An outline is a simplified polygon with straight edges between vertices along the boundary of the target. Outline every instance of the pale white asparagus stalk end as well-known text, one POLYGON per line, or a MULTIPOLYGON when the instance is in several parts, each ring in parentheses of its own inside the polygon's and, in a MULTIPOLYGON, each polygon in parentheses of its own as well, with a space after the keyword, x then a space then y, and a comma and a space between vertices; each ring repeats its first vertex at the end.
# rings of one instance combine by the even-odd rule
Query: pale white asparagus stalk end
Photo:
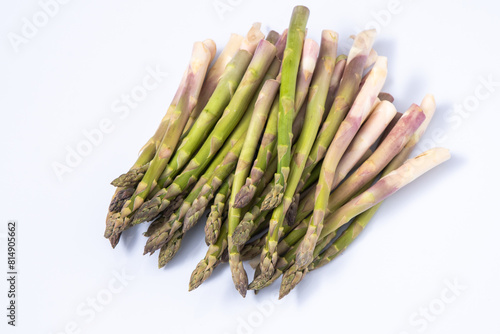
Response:
POLYGON ((308 91, 316 65, 319 52, 319 47, 318 43, 311 39, 306 39, 304 43, 302 55, 298 74, 295 98, 295 112, 298 113, 304 102, 306 98, 308 91))
POLYGON ((261 23, 254 23, 249 31, 246 36, 241 45, 241 49, 245 50, 252 54, 254 53, 260 41, 261 40, 265 38, 265 35, 261 32, 260 27, 261 29, 261 23))
POLYGON ((354 59, 361 55, 368 57, 372 48, 376 35, 377 34, 375 28, 370 30, 365 30, 361 32, 355 37, 354 42, 351 48, 348 56, 347 63, 348 64, 354 59))
POLYGON ((373 66, 377 60, 378 58, 378 53, 373 49, 371 49, 366 62, 365 66, 365 70, 373 66))
POLYGON ((382 134, 397 113, 395 106, 391 103, 387 101, 382 101, 376 105, 375 109, 361 128, 346 151, 339 163, 336 173, 335 180, 332 189, 336 188, 338 184, 342 181, 360 160, 366 152, 376 141, 382 134))

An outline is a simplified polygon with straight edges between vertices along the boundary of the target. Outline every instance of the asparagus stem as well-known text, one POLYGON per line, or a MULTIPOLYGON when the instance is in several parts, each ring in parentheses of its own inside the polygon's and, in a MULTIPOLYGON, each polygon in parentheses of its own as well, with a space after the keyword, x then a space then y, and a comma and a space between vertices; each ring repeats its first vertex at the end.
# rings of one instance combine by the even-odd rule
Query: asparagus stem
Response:
MULTIPOLYGON (((342 54, 337 57, 335 66, 331 81, 327 97, 325 104, 325 110, 330 110, 332 106, 340 83, 343 76, 347 61, 347 56, 342 54)), ((323 117, 324 118, 329 114, 325 113, 323 117)))
POLYGON ((306 189, 303 191, 301 191, 301 199, 304 192, 308 189, 313 185, 315 186, 316 183, 319 178, 319 176, 321 169, 321 164, 317 164, 315 167, 308 176, 306 181, 304 181, 304 173, 301 180, 302 184, 302 189, 306 189))
POLYGON ((396 114, 397 112, 393 104, 387 101, 381 101, 377 106, 366 122, 361 128, 344 154, 338 165, 338 167, 335 173, 335 181, 331 189, 335 189, 339 184, 362 158, 369 149, 377 140, 382 134, 396 114))
POLYGON ((265 35, 261 32, 261 23, 258 23, 258 22, 253 24, 246 37, 243 41, 241 45, 241 49, 244 50, 248 51, 249 53, 254 54, 258 45, 262 39, 264 39, 265 35))
POLYGON ((296 6, 293 11, 289 27, 286 48, 284 53, 282 75, 282 84, 280 90, 278 121, 277 152, 278 156, 278 162, 277 173, 275 179, 275 186, 279 193, 283 192, 286 188, 290 168, 292 140, 293 136, 292 131, 294 117, 295 113, 295 101, 296 83, 300 60, 306 32, 305 30, 309 15, 309 8, 302 6, 296 6))
POLYGON ((277 259, 277 252, 276 247, 283 232, 283 221, 295 194, 296 188, 300 180, 306 161, 315 139, 318 131, 324 110, 324 106, 335 65, 335 61, 337 49, 338 35, 332 31, 324 30, 322 36, 321 47, 316 71, 312 80, 304 127, 296 144, 293 158, 293 162, 288 179, 288 185, 284 192, 283 201, 273 212, 269 226, 269 230, 266 244, 263 250, 261 258, 261 274, 271 276, 274 271, 274 267, 277 259))
POLYGON ((266 40, 276 46, 276 45, 280 38, 280 34, 277 32, 273 30, 271 30, 266 37, 266 40))
POLYGON ((279 39, 276 43, 277 52, 276 55, 277 59, 281 62, 283 59, 284 51, 286 47, 286 43, 288 35, 288 29, 285 29, 282 34, 281 34, 279 39))

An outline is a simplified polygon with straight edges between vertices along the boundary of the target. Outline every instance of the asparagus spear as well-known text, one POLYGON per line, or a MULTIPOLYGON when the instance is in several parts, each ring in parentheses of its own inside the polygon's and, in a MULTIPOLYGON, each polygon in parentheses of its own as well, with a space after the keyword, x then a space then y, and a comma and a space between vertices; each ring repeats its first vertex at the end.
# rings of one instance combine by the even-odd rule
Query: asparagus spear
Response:
POLYGON ((264 174, 260 183, 256 189, 256 197, 251 201, 247 207, 248 208, 241 221, 235 229, 232 238, 233 243, 238 246, 242 246, 250 239, 251 235, 257 226, 257 222, 258 222, 263 213, 262 206, 263 201, 267 194, 272 191, 273 185, 270 181, 272 180, 277 164, 276 156, 270 163, 269 167, 264 174))
POLYGON ((276 43, 277 52, 276 56, 279 61, 282 61, 285 48, 286 48, 286 44, 288 33, 288 29, 285 29, 282 34, 281 34, 279 39, 276 43))
POLYGON ((182 240, 183 234, 181 231, 177 231, 172 239, 170 240, 162 246, 160 252, 158 260, 158 267, 159 269, 164 267, 167 263, 171 261, 176 254, 180 248, 182 240))
MULTIPOLYGON (((234 265, 235 262, 239 262, 239 258, 238 247, 233 244, 232 240, 232 236, 236 227, 240 221, 242 209, 234 207, 235 195, 239 191, 245 180, 251 165, 252 160, 266 119, 272 103, 275 97, 279 87, 279 81, 275 80, 268 80, 264 85, 259 95, 246 136, 245 143, 237 164, 235 175, 232 186, 228 217, 228 239, 229 261, 231 269, 238 268, 238 270, 243 266, 234 265)), ((241 286, 237 279, 242 276, 232 271, 234 284, 237 288, 241 286)), ((244 281, 244 289, 246 290, 247 281, 244 281)), ((244 295, 243 291, 239 289, 240 293, 244 295)))
POLYGON ((331 189, 335 189, 338 185, 361 159, 363 156, 382 134, 396 114, 397 112, 393 104, 387 101, 382 101, 377 106, 366 122, 361 128, 346 151, 339 163, 336 171, 335 172, 335 181, 331 189))
POLYGON ((255 194, 255 190, 262 176, 268 167, 268 163, 271 159, 276 146, 277 125, 278 117, 279 99, 277 96, 271 108, 256 159, 250 172, 250 175, 247 179, 245 184, 236 195, 234 206, 238 208, 243 208, 250 202, 255 194))
POLYGON ((149 167, 150 160, 154 157, 154 153, 156 149, 153 150, 153 144, 144 151, 142 151, 133 167, 126 173, 122 174, 111 182, 111 185, 118 187, 135 187, 137 184, 143 177, 149 167), (141 165, 139 164, 147 160, 144 164, 141 165))
POLYGON ((256 91, 275 55, 276 49, 274 45, 264 40, 261 40, 254 56, 234 96, 231 100, 224 113, 217 123, 213 130, 195 156, 189 163, 181 174, 177 176, 172 184, 158 192, 153 199, 144 205, 136 215, 135 223, 140 223, 158 215, 164 205, 181 192, 184 188, 195 180, 197 176, 206 166, 217 152, 236 125, 246 131, 251 117, 251 114, 245 112, 251 99, 256 91))
MULTIPOLYGON (((323 158, 341 123, 345 117, 356 97, 358 92, 362 73, 364 68, 376 34, 375 30, 366 30, 358 34, 350 51, 342 78, 331 109, 327 117, 320 130, 306 163, 306 166, 303 173, 305 176, 302 180, 306 180, 314 168, 323 158)), ((302 190, 303 185, 299 183, 298 190, 302 190)))
POLYGON ((118 188, 115 193, 109 206, 108 211, 111 212, 120 212, 125 202, 131 197, 135 190, 135 188, 131 187, 127 187, 129 188, 118 188))
POLYGON ((278 164, 277 173, 275 179, 275 186, 280 193, 286 189, 288 175, 290 170, 293 120, 295 112, 295 97, 296 83, 301 54, 305 36, 305 30, 309 15, 309 8, 302 6, 296 6, 293 11, 289 27, 286 48, 284 53, 282 75, 282 82, 280 90, 278 121, 278 131, 277 144, 278 164))
MULTIPOLYGON (((335 96, 344 73, 347 61, 347 56, 342 54, 337 57, 335 66, 327 97, 325 104, 325 110, 330 110, 333 104, 335 96)), ((323 117, 327 116, 326 112, 323 117)))
MULTIPOLYGON (((232 33, 228 42, 214 64, 209 70, 201 91, 197 104, 191 114, 185 127, 184 133, 188 133, 194 123, 204 109, 219 83, 221 79, 226 67, 236 54, 240 48, 244 38, 243 36, 232 33)), ((256 33, 260 33, 260 29, 259 31, 256 33)))
POLYGON ((205 258, 199 262, 197 266, 191 275, 189 286, 189 291, 193 290, 200 286, 207 278, 211 276, 214 268, 220 263, 220 259, 224 250, 227 249, 227 238, 228 224, 224 223, 221 228, 219 237, 215 243, 209 245, 205 258))
POLYGON ((373 66, 376 62, 378 58, 378 53, 373 49, 371 49, 369 55, 368 53, 368 58, 365 66, 365 70, 373 66))
POLYGON ((342 123, 331 144, 325 156, 320 175, 315 192, 315 204, 313 218, 310 222, 306 235, 297 253, 296 265, 303 268, 308 257, 301 257, 304 253, 312 254, 318 236, 322 229, 327 206, 330 193, 335 182, 335 177, 338 164, 352 140, 369 114, 376 99, 381 90, 387 75, 387 58, 383 57, 379 57, 369 75, 346 118, 342 123))
POLYGON ((205 229, 205 240, 208 245, 214 244, 218 240, 221 230, 223 215, 224 212, 227 207, 227 203, 230 195, 232 183, 235 174, 231 174, 224 182, 220 188, 215 198, 209 215, 206 222, 205 229))
POLYGON ((284 216, 287 212, 295 194, 295 191, 300 179, 308 156, 321 122, 325 103, 335 64, 338 39, 338 35, 332 31, 325 30, 322 35, 321 48, 317 68, 312 81, 304 126, 296 145, 290 176, 288 178, 288 187, 285 189, 283 202, 274 210, 270 223, 267 241, 262 253, 261 260, 261 274, 271 276, 274 271, 274 267, 277 259, 277 254, 276 247, 283 232, 283 222, 284 216))
MULTIPOLYGON (((242 186, 235 199, 235 207, 242 208, 250 203, 255 194, 256 189, 260 182, 265 171, 268 167, 269 162, 277 155, 276 147, 278 126, 279 98, 276 98, 271 109, 266 126, 258 152, 257 156, 244 186, 242 186)), ((301 63, 299 69, 299 75, 297 81, 297 87, 295 95, 295 110, 299 112, 304 103, 316 64, 319 47, 317 43, 310 39, 306 39, 301 59, 301 63)), ((295 120, 293 126, 294 136, 298 133, 296 129, 301 122, 299 114, 294 115, 295 120)))
POLYGON ((114 225, 113 234, 121 233, 128 225, 131 216, 144 201, 150 192, 154 187, 158 178, 168 162, 177 144, 188 117, 195 105, 208 67, 211 56, 210 51, 203 43, 198 42, 194 44, 192 56, 186 79, 186 85, 183 91, 170 120, 169 125, 158 149, 146 173, 132 196, 124 205, 120 213, 113 216, 114 225))

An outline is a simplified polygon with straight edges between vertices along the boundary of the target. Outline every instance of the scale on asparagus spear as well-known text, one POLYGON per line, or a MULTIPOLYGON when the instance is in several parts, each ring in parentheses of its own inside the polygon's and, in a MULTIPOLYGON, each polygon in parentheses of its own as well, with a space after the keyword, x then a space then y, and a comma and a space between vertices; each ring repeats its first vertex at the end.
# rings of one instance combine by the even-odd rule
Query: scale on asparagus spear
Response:
POLYGON ((158 267, 162 268, 170 262, 181 248, 184 238, 198 222, 205 225, 204 234, 198 242, 209 245, 205 257, 198 263, 189 280, 189 290, 195 289, 208 279, 218 265, 228 262, 236 290, 244 297, 249 289, 259 291, 281 277, 280 298, 284 297, 301 282, 308 273, 330 263, 351 244, 373 218, 381 203, 400 189, 450 158, 449 150, 435 147, 411 159, 411 154, 427 128, 436 109, 435 97, 427 94, 419 105, 407 103, 408 109, 404 114, 398 112, 392 95, 382 90, 389 74, 388 59, 374 50, 375 30, 365 30, 355 36, 348 55, 337 55, 338 34, 331 30, 323 30, 319 43, 312 38, 316 32, 307 31, 309 9, 301 5, 293 9, 289 25, 282 33, 270 31, 265 38, 260 22, 253 25, 245 36, 231 33, 228 43, 216 58, 216 44, 210 39, 194 44, 191 59, 171 102, 156 131, 143 147, 137 159, 127 171, 111 181, 116 189, 109 204, 104 235, 115 248, 123 233, 133 233, 133 226, 150 221, 144 253, 152 254, 158 250, 158 267), (248 260, 255 270, 253 281, 249 283, 243 262, 248 260))

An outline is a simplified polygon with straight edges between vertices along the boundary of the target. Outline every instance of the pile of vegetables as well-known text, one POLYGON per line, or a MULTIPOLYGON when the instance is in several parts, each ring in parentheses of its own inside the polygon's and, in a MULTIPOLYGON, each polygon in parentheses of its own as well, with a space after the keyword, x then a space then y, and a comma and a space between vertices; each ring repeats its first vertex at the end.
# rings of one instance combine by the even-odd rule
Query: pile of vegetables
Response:
POLYGON ((159 251, 159 268, 164 266, 176 255, 186 234, 209 211, 205 226, 205 240, 209 250, 190 276, 189 289, 194 289, 207 279, 219 264, 228 261, 235 287, 243 297, 249 289, 260 290, 281 277, 280 298, 288 294, 308 273, 332 261, 347 248, 367 225, 385 199, 429 170, 449 159, 449 150, 434 148, 412 159, 410 155, 427 128, 436 108, 434 97, 427 94, 419 105, 413 104, 403 113, 397 112, 391 95, 382 91, 387 75, 387 59, 372 49, 376 34, 374 30, 362 31, 355 37, 349 55, 337 55, 338 34, 330 30, 322 31, 320 44, 305 37, 309 10, 299 5, 293 11, 289 27, 281 34, 271 30, 266 38, 255 23, 245 37, 234 34, 215 61, 216 47, 212 39, 195 43, 189 63, 178 89, 156 132, 143 147, 137 160, 130 169, 111 183, 117 187, 110 204, 106 222, 105 236, 115 248, 123 231, 138 224, 150 222, 144 254, 159 251), (249 283, 243 264, 247 259, 255 270, 253 281, 249 283))

